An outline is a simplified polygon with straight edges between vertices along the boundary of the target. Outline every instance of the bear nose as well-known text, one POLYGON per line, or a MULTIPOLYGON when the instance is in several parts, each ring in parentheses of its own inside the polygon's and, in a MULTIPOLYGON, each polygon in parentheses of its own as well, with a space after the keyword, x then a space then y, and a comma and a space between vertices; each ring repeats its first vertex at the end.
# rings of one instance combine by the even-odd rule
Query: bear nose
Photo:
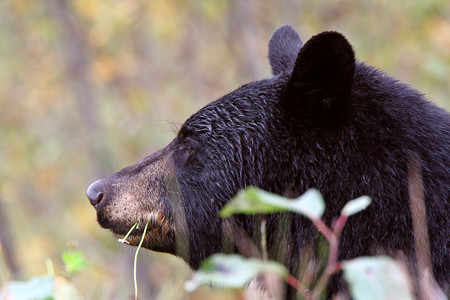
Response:
POLYGON ((97 180, 88 187, 86 194, 92 206, 96 207, 102 200, 104 195, 103 192, 103 184, 102 180, 97 180))

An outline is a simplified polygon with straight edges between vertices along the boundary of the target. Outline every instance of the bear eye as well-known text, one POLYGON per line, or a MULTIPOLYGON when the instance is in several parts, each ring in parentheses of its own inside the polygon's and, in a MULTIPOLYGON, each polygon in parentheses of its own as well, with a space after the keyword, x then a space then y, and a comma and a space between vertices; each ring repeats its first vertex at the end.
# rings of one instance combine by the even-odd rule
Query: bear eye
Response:
POLYGON ((187 147, 186 150, 185 150, 188 155, 191 155, 193 151, 191 147, 187 147))

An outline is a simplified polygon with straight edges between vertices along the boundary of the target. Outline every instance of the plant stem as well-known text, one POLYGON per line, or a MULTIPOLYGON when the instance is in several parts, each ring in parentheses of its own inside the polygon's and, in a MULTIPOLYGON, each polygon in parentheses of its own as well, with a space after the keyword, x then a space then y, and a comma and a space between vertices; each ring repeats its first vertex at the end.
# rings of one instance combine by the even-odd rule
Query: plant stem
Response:
POLYGON ((47 269, 48 276, 55 277, 54 267, 52 261, 51 262, 50 258, 46 258, 45 261, 47 269))
POLYGON ((330 277, 339 269, 340 265, 337 261, 338 245, 338 239, 336 235, 332 232, 332 237, 329 239, 330 243, 330 249, 328 261, 326 268, 320 277, 315 286, 312 295, 312 299, 319 299, 320 295, 325 288, 328 282, 330 277))
POLYGON ((135 223, 127 233, 124 238, 120 239, 118 239, 119 242, 128 244, 130 243, 126 240, 131 233, 137 225, 138 226, 139 226, 139 222, 138 222, 136 223, 135 223))
POLYGON ((268 260, 267 243, 266 232, 266 228, 267 220, 264 218, 261 222, 261 243, 263 258, 264 262, 268 260))
POLYGON ((337 221, 336 222, 332 227, 332 231, 339 237, 342 230, 348 218, 349 217, 341 214, 337 221))
POLYGON ((320 219, 312 220, 317 229, 325 236, 328 241, 330 246, 328 262, 326 268, 317 282, 312 293, 312 299, 319 299, 320 294, 322 293, 326 286, 331 276, 335 273, 341 268, 341 264, 338 260, 338 252, 339 240, 340 234, 346 222, 348 217, 341 214, 340 216, 334 225, 333 224, 332 230, 320 219))
POLYGON ((320 232, 324 235, 327 240, 331 243, 332 237, 333 239, 334 234, 324 222, 320 219, 313 219, 312 221, 313 223, 320 232))
MULTIPOLYGON (((2 287, 4 283, 5 285, 7 281, 7 270, 6 265, 5 263, 5 267, 1 266, 0 271, 0 284, 2 287)), ((2 248, 2 245, 0 245, 0 261, 2 264, 3 265, 4 260, 5 262, 2 248)))
POLYGON ((299 292, 301 293, 304 298, 308 300, 313 299, 311 293, 308 288, 307 288, 298 280, 293 276, 289 274, 286 276, 285 281, 299 292))
MULTIPOLYGON (((144 229, 141 239, 136 251, 134 261, 134 280, 135 296, 135 300, 139 299, 138 298, 137 281, 137 260, 138 254, 144 240, 148 225, 148 222, 147 222, 144 229)), ((135 226, 138 224, 140 223, 136 223, 135 226)), ((131 232, 132 228, 130 231, 131 232)), ((134 226, 133 227, 134 229, 134 226)))

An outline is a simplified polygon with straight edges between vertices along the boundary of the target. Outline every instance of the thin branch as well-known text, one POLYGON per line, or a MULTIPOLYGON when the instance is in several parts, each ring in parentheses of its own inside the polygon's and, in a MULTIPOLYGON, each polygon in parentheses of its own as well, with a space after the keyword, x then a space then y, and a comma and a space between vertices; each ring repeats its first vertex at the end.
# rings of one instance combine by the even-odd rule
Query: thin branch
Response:
POLYGON ((334 234, 326 224, 320 219, 313 219, 312 221, 313 223, 316 227, 325 237, 325 238, 330 242, 330 244, 334 234))
POLYGON ((317 282, 313 290, 312 299, 318 299, 320 295, 325 288, 331 276, 339 270, 340 265, 337 261, 338 245, 338 238, 333 232, 330 239, 329 238, 330 244, 330 248, 328 262, 327 266, 325 270, 317 282))
POLYGON ((337 236, 339 238, 341 232, 344 226, 345 225, 348 218, 349 217, 341 214, 337 221, 336 222, 332 227, 332 230, 337 236))
POLYGON ((336 222, 332 227, 332 230, 320 219, 313 220, 313 222, 316 227, 327 239, 329 243, 330 247, 328 261, 326 268, 317 282, 313 290, 312 295, 312 299, 318 299, 321 294, 325 288, 331 276, 341 269, 341 264, 338 260, 338 254, 339 240, 340 234, 347 220, 348 216, 341 215, 336 222))
POLYGON ((305 299, 312 300, 312 295, 308 288, 305 286, 298 280, 293 276, 289 274, 288 275, 285 279, 286 282, 294 288, 300 293, 302 294, 302 295, 305 299))
POLYGON ((264 218, 261 222, 261 243, 263 258, 264 262, 268 260, 267 243, 266 232, 266 228, 267 220, 264 218))

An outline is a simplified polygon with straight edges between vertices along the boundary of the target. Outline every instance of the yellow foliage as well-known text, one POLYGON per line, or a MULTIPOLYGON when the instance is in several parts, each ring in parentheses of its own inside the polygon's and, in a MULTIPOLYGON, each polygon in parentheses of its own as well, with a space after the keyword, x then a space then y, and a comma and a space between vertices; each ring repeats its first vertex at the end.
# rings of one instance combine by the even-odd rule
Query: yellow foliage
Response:
POLYGON ((114 77, 116 69, 116 63, 117 61, 112 57, 108 55, 104 55, 96 57, 96 59, 93 63, 93 68, 95 77, 101 82, 103 81, 104 82, 109 81, 114 77))
POLYGON ((54 242, 51 236, 43 234, 44 233, 38 234, 29 235, 29 231, 25 236, 29 237, 25 240, 21 240, 21 243, 17 244, 17 257, 20 258, 20 265, 26 266, 27 274, 26 274, 28 278, 34 275, 40 275, 47 274, 45 259, 51 257, 55 248, 54 242))
POLYGON ((47 164, 39 168, 38 172, 35 173, 39 176, 36 178, 37 184, 41 190, 47 191, 53 189, 58 186, 57 185, 58 179, 60 174, 59 173, 56 167, 56 165, 52 164, 47 164))
POLYGON ((430 35, 430 39, 433 45, 433 48, 437 50, 443 54, 447 56, 448 59, 450 59, 449 48, 450 50, 450 21, 447 19, 437 17, 430 20, 427 27, 430 35))
POLYGON ((96 19, 103 14, 104 14, 105 10, 107 7, 103 1, 81 0, 76 0, 73 2, 76 10, 80 12, 83 17, 90 19, 96 19))
POLYGON ((14 1, 9 1, 9 3, 8 8, 15 14, 19 15, 26 14, 31 9, 35 8, 36 1, 34 0, 16 0, 14 1))
MULTIPOLYGON (((84 201, 79 201, 73 203, 69 208, 71 215, 76 216, 75 220, 80 229, 84 232, 92 234, 97 233, 101 230, 98 226, 97 222, 95 221, 96 215, 95 211, 89 205, 85 205, 84 201)), ((85 193, 80 193, 80 196, 83 197, 85 193)))
POLYGON ((212 21, 217 21, 221 19, 221 16, 225 15, 227 11, 228 7, 228 2, 226 1, 217 1, 210 0, 206 1, 199 1, 199 5, 201 5, 203 15, 207 18, 212 21))
POLYGON ((179 37, 182 28, 179 26, 181 25, 182 13, 178 10, 176 6, 173 2, 161 0, 153 0, 148 5, 147 12, 149 16, 149 20, 151 24, 151 29, 157 37, 166 40, 173 40, 179 37))

